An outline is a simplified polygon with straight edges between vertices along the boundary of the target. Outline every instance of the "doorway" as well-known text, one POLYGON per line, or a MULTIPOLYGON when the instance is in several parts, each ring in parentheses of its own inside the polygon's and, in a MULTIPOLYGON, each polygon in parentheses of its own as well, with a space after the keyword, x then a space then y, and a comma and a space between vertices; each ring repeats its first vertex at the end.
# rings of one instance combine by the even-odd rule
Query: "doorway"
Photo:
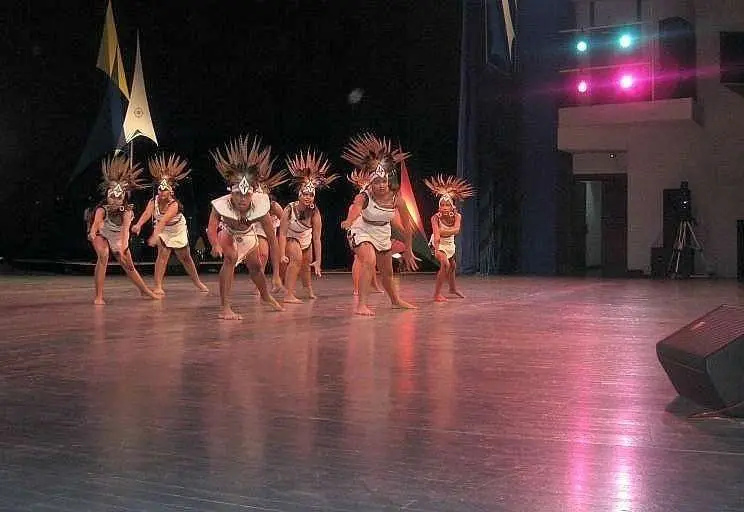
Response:
POLYGON ((615 277, 627 275, 627 174, 583 174, 574 176, 571 197, 571 267, 574 274, 615 277))

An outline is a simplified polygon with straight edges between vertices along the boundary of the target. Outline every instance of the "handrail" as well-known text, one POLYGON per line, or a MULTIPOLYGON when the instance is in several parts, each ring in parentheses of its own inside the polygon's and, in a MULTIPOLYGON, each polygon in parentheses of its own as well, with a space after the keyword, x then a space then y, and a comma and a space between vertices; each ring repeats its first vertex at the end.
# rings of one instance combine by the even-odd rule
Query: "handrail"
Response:
POLYGON ((652 23, 648 21, 635 21, 631 22, 618 24, 598 26, 585 27, 581 27, 572 29, 564 29, 559 31, 560 34, 581 33, 602 30, 621 28, 625 28, 635 26, 652 25, 652 23))

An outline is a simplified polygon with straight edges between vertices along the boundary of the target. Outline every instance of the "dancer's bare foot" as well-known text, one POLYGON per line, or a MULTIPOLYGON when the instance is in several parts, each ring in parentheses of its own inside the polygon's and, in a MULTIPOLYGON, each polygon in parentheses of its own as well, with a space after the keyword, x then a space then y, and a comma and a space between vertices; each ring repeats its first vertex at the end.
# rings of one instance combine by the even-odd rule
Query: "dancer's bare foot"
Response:
POLYGON ((284 299, 283 301, 284 303, 295 304, 300 304, 304 302, 295 296, 295 295, 291 294, 287 294, 284 299))
POLYGON ((156 295, 163 297, 165 296, 165 291, 161 288, 154 288, 152 291, 153 294, 156 295))
POLYGON ((106 304, 105 300, 101 297, 96 297, 94 300, 93 304, 99 306, 103 305, 107 305, 106 304))
POLYGON ((164 293, 159 295, 154 293, 153 291, 148 290, 146 291, 141 292, 141 297, 147 300, 161 300, 163 299, 165 295, 164 293))
POLYGON ((229 320, 242 320, 243 318, 241 314, 236 313, 228 306, 223 308, 223 309, 219 316, 220 319, 229 320))
POLYGON ((365 305, 357 305, 354 312, 356 315, 367 316, 375 316, 375 312, 370 309, 365 305))
POLYGON ((262 302, 263 302, 269 305, 276 311, 284 311, 284 307, 272 296, 269 295, 267 298, 262 298, 262 302))
POLYGON ((393 308, 402 309, 418 309, 418 307, 408 302, 401 299, 396 300, 398 301, 392 304, 393 308))
POLYGON ((384 293, 384 289, 383 289, 379 287, 374 287, 372 291, 374 293, 384 293))
POLYGON ((201 293, 209 294, 210 292, 209 288, 202 282, 199 282, 196 286, 201 293))
POLYGON ((437 302, 447 302, 448 300, 446 297, 440 294, 434 296, 434 301, 437 302))
POLYGON ((449 292, 450 294, 455 296, 459 298, 465 298, 465 295, 458 290, 456 289, 450 289, 449 292))
POLYGON ((308 298, 311 299, 317 299, 317 297, 314 292, 312 288, 309 288, 307 292, 308 294, 308 298))
POLYGON ((353 296, 357 296, 359 295, 359 291, 358 289, 354 289, 353 292, 353 296))
POLYGON ((272 294, 286 291, 283 281, 277 276, 272 276, 272 290, 271 292, 272 294))

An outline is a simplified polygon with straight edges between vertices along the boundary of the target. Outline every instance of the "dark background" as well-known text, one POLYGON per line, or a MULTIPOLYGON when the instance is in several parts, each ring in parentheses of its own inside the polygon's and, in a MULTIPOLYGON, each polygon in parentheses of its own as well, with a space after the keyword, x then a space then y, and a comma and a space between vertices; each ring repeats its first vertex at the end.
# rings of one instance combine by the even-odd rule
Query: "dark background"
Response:
MULTIPOLYGON (((346 174, 349 170, 338 155, 350 136, 367 129, 400 142, 412 155, 408 165, 422 216, 427 219, 434 205, 421 179, 435 172, 455 173, 456 164, 461 14, 459 1, 251 0, 236 2, 115 0, 114 13, 128 81, 132 79, 136 46, 136 30, 140 31, 144 73, 150 109, 161 149, 180 153, 192 162, 193 179, 180 190, 194 229, 203 229, 209 200, 224 193, 222 182, 209 160, 208 151, 240 133, 259 133, 280 159, 307 144, 327 153, 336 170, 346 174), (361 103, 349 105, 348 94, 355 88, 365 90, 361 103)), ((94 165, 68 187, 69 178, 92 127, 105 92, 106 75, 95 68, 107 1, 3 1, 0 7, 0 257, 91 258, 82 221, 83 209, 97 201, 98 168, 94 165)), ((351 188, 344 180, 317 198, 325 217, 325 267, 346 267, 350 260, 339 225, 353 196, 351 188)), ((140 137, 135 141, 135 158, 139 160, 157 148, 140 137)), ((147 199, 147 191, 136 196, 139 206, 147 199)))

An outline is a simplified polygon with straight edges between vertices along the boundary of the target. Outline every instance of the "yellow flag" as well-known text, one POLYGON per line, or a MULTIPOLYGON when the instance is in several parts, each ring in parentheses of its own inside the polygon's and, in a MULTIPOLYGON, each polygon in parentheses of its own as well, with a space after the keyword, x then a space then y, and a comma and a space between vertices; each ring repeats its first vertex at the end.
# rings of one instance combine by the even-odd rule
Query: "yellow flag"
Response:
POLYGON ((106 73, 118 87, 126 98, 129 99, 129 92, 123 66, 122 58, 116 30, 111 2, 109 1, 106 13, 106 18, 98 55, 97 67, 106 73))

